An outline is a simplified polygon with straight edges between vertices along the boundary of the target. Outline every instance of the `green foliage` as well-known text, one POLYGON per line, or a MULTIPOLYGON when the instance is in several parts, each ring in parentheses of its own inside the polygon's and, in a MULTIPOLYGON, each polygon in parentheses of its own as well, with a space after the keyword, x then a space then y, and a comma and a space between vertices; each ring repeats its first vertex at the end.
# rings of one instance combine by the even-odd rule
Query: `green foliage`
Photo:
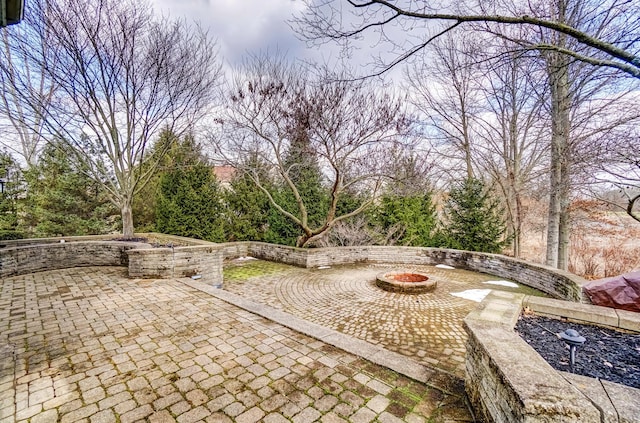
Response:
POLYGON ((430 193, 399 196, 386 195, 382 198, 380 203, 371 214, 373 222, 379 225, 388 242, 393 241, 396 245, 415 246, 435 246, 433 236, 437 221, 436 212, 430 193))
POLYGON ((61 143, 50 143, 44 149, 37 165, 23 173, 28 189, 22 205, 24 206, 23 223, 30 234, 37 237, 48 236, 72 236, 107 233, 115 229, 113 222, 117 221, 118 212, 105 195, 100 185, 87 176, 85 167, 72 161, 74 155, 67 149, 71 148, 61 143))
MULTIPOLYGON (((265 234, 265 241, 271 243, 285 245, 295 246, 298 238, 303 234, 302 228, 274 207, 270 207, 267 214, 267 230, 265 234)), ((295 199, 291 191, 283 186, 272 188, 271 193, 276 203, 280 205, 287 211, 298 217, 300 214, 295 199)), ((303 202, 305 197, 303 196, 303 202)))
POLYGON ((23 233, 19 231, 15 230, 0 230, 0 240, 13 240, 24 239, 25 237, 23 233))
POLYGON ((0 177, 3 181, 3 191, 0 195, 0 240, 19 239, 24 237, 18 226, 18 208, 17 206, 20 193, 20 181, 21 173, 19 167, 12 157, 7 152, 0 152, 0 177))
POLYGON ((195 163, 202 159, 201 148, 190 134, 181 139, 169 129, 164 129, 148 153, 152 156, 150 160, 145 160, 137 170, 141 175, 147 172, 153 172, 147 183, 136 195, 133 201, 133 214, 137 232, 153 232, 155 228, 157 200, 159 198, 160 182, 162 175, 172 170, 179 164, 195 163), (150 168, 153 164, 155 169, 150 168))
MULTIPOLYGON (((328 190, 322 183, 322 175, 317 161, 316 154, 309 146, 309 141, 305 134, 302 134, 292 140, 290 148, 284 160, 284 167, 297 190, 307 211, 308 227, 313 228, 321 226, 325 223, 330 200, 328 190)), ((286 245, 296 245, 298 238, 303 235, 302 228, 289 218, 272 207, 268 215, 268 230, 265 236, 267 242, 286 245)), ((273 188, 272 195, 277 204, 281 205, 283 209, 302 220, 302 214, 293 192, 289 186, 283 182, 273 188)))
POLYGON ((270 212, 270 203, 265 193, 257 187, 248 175, 244 174, 237 174, 232 181, 230 189, 225 192, 225 198, 228 209, 228 225, 227 236, 229 241, 243 241, 247 240, 260 241, 265 241, 266 233, 268 229, 268 220, 270 212))
POLYGON ((506 226, 504 216, 504 211, 496 197, 485 186, 479 179, 469 178, 450 190, 449 197, 445 205, 445 212, 446 222, 439 234, 441 246, 450 248, 491 253, 499 253, 508 244, 509 240, 505 238, 506 226))
POLYGON ((210 166, 204 160, 197 145, 190 136, 182 140, 173 140, 176 144, 169 150, 168 159, 171 164, 171 169, 164 172, 160 177, 158 195, 156 201, 156 229, 163 233, 196 238, 216 242, 226 241, 225 230, 225 207, 223 199, 223 195, 210 166))

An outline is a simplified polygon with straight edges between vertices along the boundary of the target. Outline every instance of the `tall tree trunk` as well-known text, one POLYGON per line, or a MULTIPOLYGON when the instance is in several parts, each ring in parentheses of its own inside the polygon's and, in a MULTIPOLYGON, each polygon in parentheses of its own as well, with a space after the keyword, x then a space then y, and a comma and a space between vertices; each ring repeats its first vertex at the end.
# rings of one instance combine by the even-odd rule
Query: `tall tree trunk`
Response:
MULTIPOLYGON (((568 270, 570 245, 570 201, 570 170, 569 149, 567 148, 562 161, 561 174, 560 218, 559 223, 558 256, 558 261, 557 268, 564 270, 568 270)), ((568 130, 568 126, 569 117, 565 115, 565 124, 568 130)))
POLYGON ((462 134, 463 137, 462 144, 464 155, 465 164, 467 179, 471 179, 474 178, 474 174, 472 162, 471 142, 470 138, 469 129, 469 119, 468 114, 465 103, 462 96, 461 99, 461 112, 462 134))
POLYGON ((515 193, 516 211, 516 226, 514 234, 514 241, 513 239, 514 247, 513 252, 515 258, 520 258, 521 252, 521 243, 522 223, 523 219, 522 204, 521 198, 519 193, 515 193))
MULTIPOLYGON (((568 211, 570 190, 569 161, 570 118, 571 106, 569 72, 569 61, 568 56, 553 52, 548 55, 548 66, 551 101, 551 117, 552 123, 551 146, 550 181, 550 193, 547 237, 546 264, 564 270, 568 270, 569 226, 568 211)), ((565 22, 567 14, 567 4, 566 0, 560 0, 557 5, 558 21, 565 22)), ((561 34, 553 43, 561 48, 567 48, 567 43, 566 35, 561 34)))
POLYGON ((520 257, 520 238, 522 226, 522 211, 519 184, 521 177, 520 161, 521 159, 518 148, 518 113, 517 106, 518 94, 515 88, 515 83, 517 75, 516 63, 512 63, 512 75, 511 80, 513 84, 509 95, 511 102, 511 106, 509 124, 509 136, 507 152, 507 156, 509 183, 511 194, 510 203, 514 209, 512 217, 513 233, 513 253, 516 258, 520 257))
POLYGON ((131 199, 123 199, 122 204, 120 205, 122 220, 122 234, 124 238, 132 238, 134 235, 134 226, 132 210, 132 203, 131 199))
POLYGON ((552 104, 551 111, 552 126, 551 143, 550 190, 546 258, 546 264, 566 270, 568 265, 568 226, 569 178, 568 149, 570 126, 570 109, 568 63, 565 57, 554 55, 551 61, 549 74, 552 104))

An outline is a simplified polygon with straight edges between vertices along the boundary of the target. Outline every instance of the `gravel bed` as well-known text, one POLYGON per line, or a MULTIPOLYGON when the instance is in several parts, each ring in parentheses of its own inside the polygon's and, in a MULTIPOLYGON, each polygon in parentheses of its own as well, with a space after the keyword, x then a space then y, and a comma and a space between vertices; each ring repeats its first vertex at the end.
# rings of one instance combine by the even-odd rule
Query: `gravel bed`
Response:
POLYGON ((516 330, 523 339, 533 348, 553 367, 557 370, 570 372, 570 358, 569 347, 556 335, 570 328, 578 331, 586 340, 583 346, 577 348, 574 373, 581 375, 607 380, 640 389, 640 334, 618 331, 598 326, 586 325, 533 315, 522 315, 516 326, 516 330))

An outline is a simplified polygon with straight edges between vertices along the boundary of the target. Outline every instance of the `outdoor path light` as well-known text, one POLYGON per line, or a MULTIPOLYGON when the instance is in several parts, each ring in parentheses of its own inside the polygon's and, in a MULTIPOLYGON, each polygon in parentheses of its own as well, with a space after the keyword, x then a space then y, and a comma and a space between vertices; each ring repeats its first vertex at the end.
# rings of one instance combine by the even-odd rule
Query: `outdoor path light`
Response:
POLYGON ((575 352, 577 347, 583 345, 586 340, 587 339, 582 336, 574 329, 568 329, 558 335, 569 346, 570 352, 570 371, 574 374, 575 356, 575 352))

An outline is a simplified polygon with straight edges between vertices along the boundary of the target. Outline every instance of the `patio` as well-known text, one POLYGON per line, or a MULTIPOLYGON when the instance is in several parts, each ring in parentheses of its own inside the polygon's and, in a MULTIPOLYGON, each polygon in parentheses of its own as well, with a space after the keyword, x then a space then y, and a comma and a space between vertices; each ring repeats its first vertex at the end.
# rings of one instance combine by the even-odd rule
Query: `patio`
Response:
POLYGON ((197 282, 186 279, 150 280, 128 278, 123 267, 89 267, 50 271, 5 278, 0 299, 0 420, 19 422, 131 422, 135 421, 222 422, 313 422, 368 421, 391 422, 467 422, 473 420, 465 402, 461 384, 447 383, 444 389, 421 383, 223 301, 194 287, 197 282))

